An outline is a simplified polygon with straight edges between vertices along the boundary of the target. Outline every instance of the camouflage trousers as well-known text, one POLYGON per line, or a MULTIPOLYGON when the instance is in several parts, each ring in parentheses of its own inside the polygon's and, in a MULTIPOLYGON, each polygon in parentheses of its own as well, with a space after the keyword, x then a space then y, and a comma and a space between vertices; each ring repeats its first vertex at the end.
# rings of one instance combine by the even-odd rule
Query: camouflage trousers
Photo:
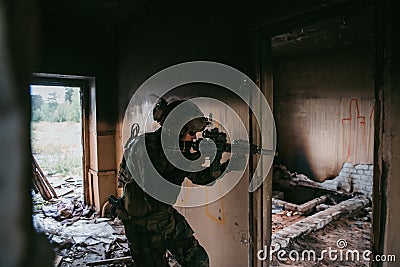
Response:
POLYGON ((209 262, 208 255, 204 249, 193 235, 194 232, 184 217, 171 207, 171 208, 162 211, 140 219, 132 219, 124 221, 125 230, 135 267, 160 267, 169 266, 166 257, 167 248, 175 257, 178 262, 184 267, 209 267, 209 262))

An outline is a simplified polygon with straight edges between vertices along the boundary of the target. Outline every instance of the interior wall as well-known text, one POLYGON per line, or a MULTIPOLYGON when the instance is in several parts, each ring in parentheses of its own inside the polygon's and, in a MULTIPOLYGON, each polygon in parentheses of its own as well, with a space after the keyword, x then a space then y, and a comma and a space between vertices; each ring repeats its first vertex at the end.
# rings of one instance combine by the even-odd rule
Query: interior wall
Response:
MULTIPOLYGON (((119 69, 120 73, 119 77, 120 105, 121 110, 119 123, 119 132, 122 128, 122 119, 128 103, 133 93, 147 78, 166 67, 187 61, 202 60, 214 61, 230 65, 245 73, 249 74, 248 45, 247 33, 236 32, 231 29, 223 29, 207 20, 195 22, 185 16, 173 21, 169 19, 161 23, 162 18, 148 18, 158 21, 145 25, 142 30, 123 28, 119 36, 119 69)), ((211 204, 195 208, 180 208, 179 210, 188 220, 195 232, 196 237, 209 254, 211 266, 247 266, 248 236, 248 199, 247 186, 248 180, 244 177, 236 187, 223 198, 211 204)), ((205 86, 194 85, 185 87, 172 93, 180 98, 184 98, 210 94, 214 96, 219 95, 231 106, 236 106, 238 113, 242 113, 242 121, 247 122, 248 107, 237 106, 232 99, 225 95, 223 88, 215 88, 210 93, 205 86)), ((118 157, 122 157, 122 143, 117 143, 118 157)), ((207 115, 212 111, 212 107, 204 107, 203 112, 207 115)), ((214 119, 221 119, 222 114, 214 114, 214 119)), ((122 141, 121 132, 118 139, 122 141)))
POLYGON ((278 152, 277 163, 286 165, 291 171, 305 174, 311 178, 321 181, 337 176, 344 162, 371 164, 373 160, 374 126, 374 84, 373 53, 372 46, 364 43, 350 46, 333 48, 310 53, 296 54, 274 58, 273 64, 274 72, 274 114, 277 126, 278 140, 278 152))

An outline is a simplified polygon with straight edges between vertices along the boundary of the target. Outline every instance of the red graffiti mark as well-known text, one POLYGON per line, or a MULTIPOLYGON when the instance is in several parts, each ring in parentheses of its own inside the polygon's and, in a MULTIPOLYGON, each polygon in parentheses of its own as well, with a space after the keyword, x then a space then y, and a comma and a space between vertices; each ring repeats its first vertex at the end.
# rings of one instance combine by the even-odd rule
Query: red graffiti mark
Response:
MULTIPOLYGON (((360 112, 358 103, 358 99, 352 98, 349 104, 349 117, 343 118, 341 122, 343 129, 343 151, 347 150, 346 161, 350 161, 352 147, 355 142, 359 141, 363 144, 366 144, 366 127, 365 129, 366 121, 366 117, 360 115, 360 112), (349 131, 347 148, 346 150, 345 125, 346 121, 350 127, 349 126, 349 131), (353 112, 352 112, 355 107, 356 118, 355 116, 356 122, 355 120, 354 131, 353 128, 353 112), (356 139, 361 135, 361 140, 356 139), (356 126, 361 126, 360 128, 356 126)), ((373 111, 371 111, 370 118, 371 122, 371 115, 373 111)), ((370 140, 367 141, 370 142, 370 140)), ((368 152, 368 147, 367 150, 368 152)))

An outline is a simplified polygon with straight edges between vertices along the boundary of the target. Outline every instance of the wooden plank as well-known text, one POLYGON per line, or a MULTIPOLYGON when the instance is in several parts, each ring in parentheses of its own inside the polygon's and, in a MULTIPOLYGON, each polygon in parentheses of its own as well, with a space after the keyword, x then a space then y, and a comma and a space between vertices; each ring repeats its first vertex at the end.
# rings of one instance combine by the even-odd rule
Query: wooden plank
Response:
POLYGON ((43 184, 41 184, 40 179, 36 176, 38 175, 34 173, 33 176, 33 180, 35 184, 35 185, 38 189, 39 192, 44 200, 49 200, 51 199, 51 195, 50 194, 47 190, 47 188, 43 187, 43 184))
POLYGON ((53 198, 58 198, 57 194, 54 189, 51 185, 42 171, 40 167, 34 157, 32 153, 32 160, 36 168, 36 169, 40 174, 41 178, 44 182, 46 186, 51 193, 53 198))
POLYGON ((49 177, 47 178, 50 183, 51 184, 53 188, 59 187, 67 183, 67 182, 69 182, 64 179, 58 176, 54 177, 49 177))
POLYGON ((36 187, 44 200, 49 200, 52 198, 50 193, 46 186, 41 178, 40 174, 37 171, 37 169, 33 161, 32 162, 33 182, 36 187))
POLYGON ((132 261, 132 257, 131 256, 127 256, 125 257, 124 257, 108 259, 101 260, 89 262, 86 263, 86 266, 95 266, 109 264, 113 263, 117 263, 129 261, 132 261))
POLYGON ((63 196, 69 193, 74 191, 74 189, 72 188, 63 188, 59 189, 56 189, 56 191, 58 194, 58 196, 63 196))

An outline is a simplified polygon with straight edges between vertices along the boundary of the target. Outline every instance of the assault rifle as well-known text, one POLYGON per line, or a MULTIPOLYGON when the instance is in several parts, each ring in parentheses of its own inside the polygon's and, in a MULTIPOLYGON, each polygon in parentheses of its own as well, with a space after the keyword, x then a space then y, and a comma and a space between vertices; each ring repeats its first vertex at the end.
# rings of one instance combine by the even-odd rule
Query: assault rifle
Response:
POLYGON ((210 169, 211 173, 219 176, 220 172, 221 165, 220 161, 224 152, 234 152, 242 155, 246 154, 253 155, 259 154, 266 155, 275 155, 275 152, 272 150, 264 149, 260 148, 256 145, 244 140, 233 140, 232 143, 227 143, 227 136, 225 132, 220 132, 218 128, 214 128, 210 130, 206 130, 202 132, 202 137, 192 142, 180 142, 180 148, 183 152, 192 150, 204 152, 206 156, 209 153, 215 152, 215 157, 210 165, 210 169))

